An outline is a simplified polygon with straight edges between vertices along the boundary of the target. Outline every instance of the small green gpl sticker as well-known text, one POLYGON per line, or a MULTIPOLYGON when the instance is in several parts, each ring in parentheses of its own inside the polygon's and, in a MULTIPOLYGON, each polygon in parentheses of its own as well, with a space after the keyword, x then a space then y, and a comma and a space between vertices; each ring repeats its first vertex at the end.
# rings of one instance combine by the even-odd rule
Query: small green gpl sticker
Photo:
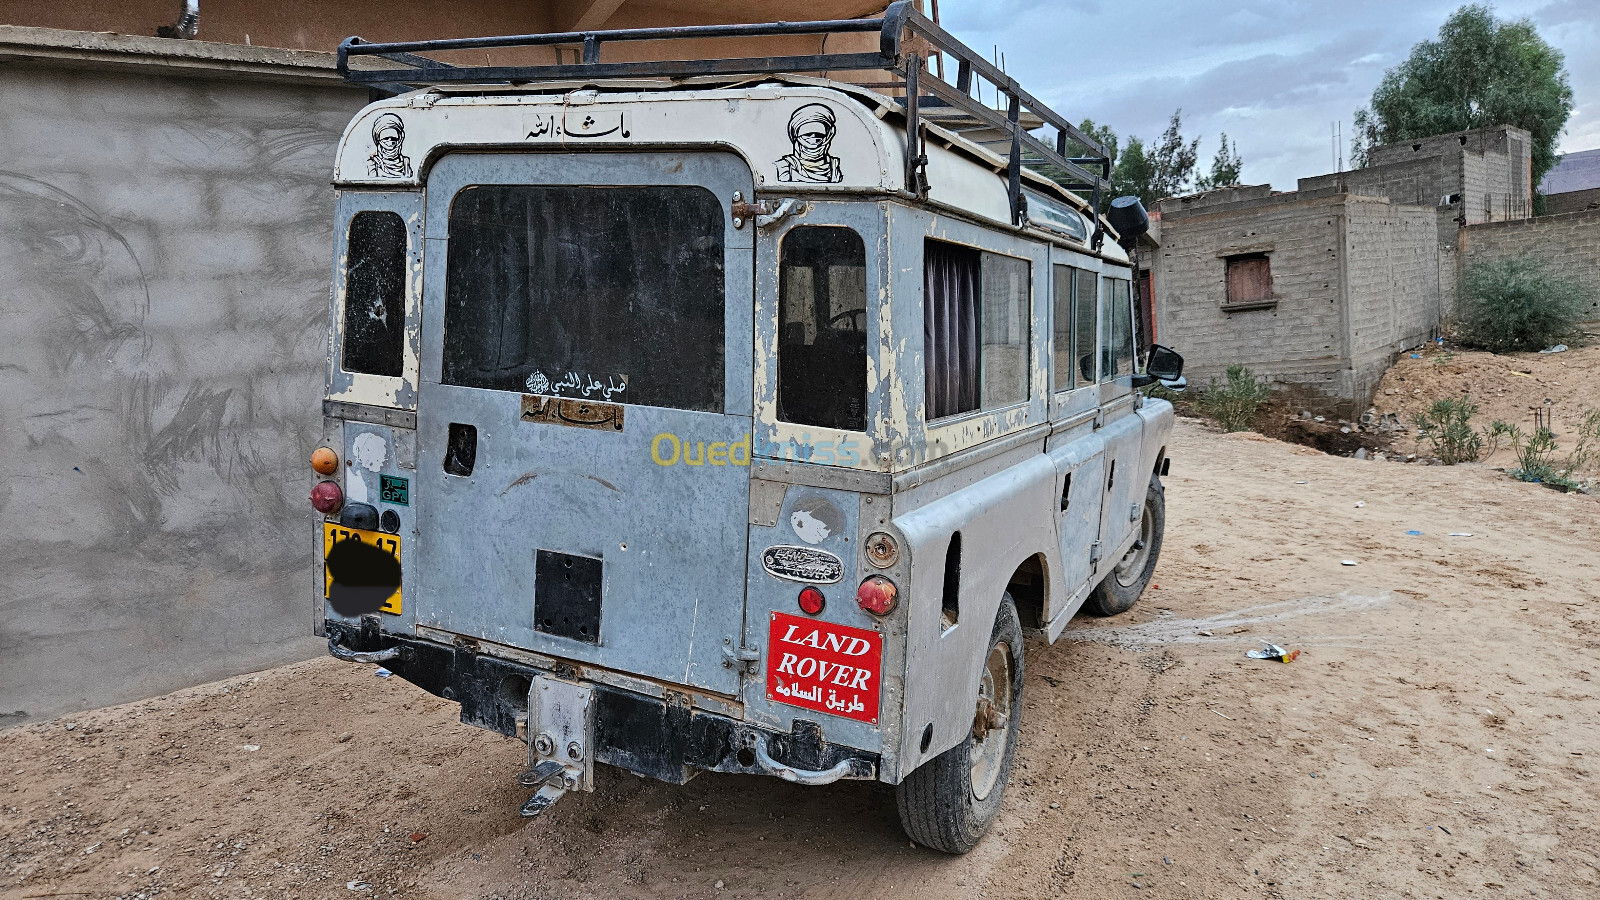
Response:
POLYGON ((409 479, 405 477, 386 475, 380 475, 380 498, 382 502, 396 505, 409 506, 409 479))

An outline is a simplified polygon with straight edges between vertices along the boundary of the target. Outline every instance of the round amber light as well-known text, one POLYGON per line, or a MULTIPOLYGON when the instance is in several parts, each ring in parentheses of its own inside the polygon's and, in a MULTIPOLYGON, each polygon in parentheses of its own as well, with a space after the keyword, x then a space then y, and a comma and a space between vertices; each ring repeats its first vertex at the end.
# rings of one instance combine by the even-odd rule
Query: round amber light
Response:
POLYGON ((310 464, 314 471, 323 475, 332 475, 338 468, 338 454, 329 447, 320 447, 313 452, 310 458, 310 464))

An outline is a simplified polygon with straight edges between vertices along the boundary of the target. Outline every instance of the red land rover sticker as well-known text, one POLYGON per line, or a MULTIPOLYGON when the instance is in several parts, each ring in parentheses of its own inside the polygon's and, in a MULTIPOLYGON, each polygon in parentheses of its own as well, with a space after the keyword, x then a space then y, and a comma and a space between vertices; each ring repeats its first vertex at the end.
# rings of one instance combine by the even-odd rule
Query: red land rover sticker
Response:
POLYGON ((774 612, 771 619, 766 667, 766 695, 769 700, 876 724, 878 720, 882 649, 882 636, 878 632, 829 623, 809 618, 774 612))

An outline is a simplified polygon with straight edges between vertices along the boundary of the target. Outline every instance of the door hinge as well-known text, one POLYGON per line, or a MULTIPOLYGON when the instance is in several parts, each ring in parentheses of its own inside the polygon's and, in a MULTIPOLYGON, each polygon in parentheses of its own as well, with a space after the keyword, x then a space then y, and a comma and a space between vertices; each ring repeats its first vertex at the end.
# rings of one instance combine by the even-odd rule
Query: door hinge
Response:
POLYGON ((1091 565, 1097 564, 1102 559, 1102 543, 1097 540, 1091 543, 1090 552, 1090 559, 1091 565))
POLYGON ((1130 506, 1129 521, 1139 521, 1141 511, 1140 504, 1135 503, 1130 506))
POLYGON ((757 671, 760 658, 760 649, 743 646, 742 642, 737 650, 732 647, 732 638, 724 638, 722 649, 724 668, 736 668, 742 671, 752 673, 757 671))

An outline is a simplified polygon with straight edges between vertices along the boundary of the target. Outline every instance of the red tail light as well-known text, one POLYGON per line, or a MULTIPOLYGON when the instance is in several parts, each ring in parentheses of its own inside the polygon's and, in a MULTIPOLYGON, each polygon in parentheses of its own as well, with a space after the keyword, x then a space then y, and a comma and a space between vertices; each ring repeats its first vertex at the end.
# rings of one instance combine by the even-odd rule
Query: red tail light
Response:
POLYGON ((311 491, 310 500, 315 509, 325 515, 330 515, 339 511, 343 503, 342 492, 337 483, 332 481, 323 481, 316 484, 311 491))
POLYGON ((897 601, 897 588, 893 582, 883 576, 875 575, 869 577, 861 583, 856 598, 859 606, 869 613, 880 616, 888 615, 895 608, 897 601))
POLYGON ((821 613, 825 606, 825 597, 820 590, 814 587, 806 587, 800 591, 798 601, 800 608, 806 613, 813 616, 821 613))

